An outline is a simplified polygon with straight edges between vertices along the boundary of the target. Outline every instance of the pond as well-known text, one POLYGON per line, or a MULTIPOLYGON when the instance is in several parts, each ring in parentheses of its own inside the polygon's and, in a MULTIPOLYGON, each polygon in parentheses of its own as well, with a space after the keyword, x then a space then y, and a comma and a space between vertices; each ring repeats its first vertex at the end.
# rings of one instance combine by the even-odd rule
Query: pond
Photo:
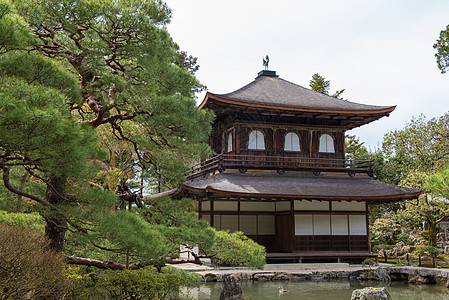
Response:
MULTIPOLYGON (((431 300, 436 300, 449 299, 449 290, 445 288, 443 284, 427 285, 418 286, 409 284, 406 282, 394 282, 382 285, 376 282, 366 282, 362 285, 356 281, 340 281, 331 280, 327 281, 282 281, 276 282, 270 281, 266 282, 250 281, 242 281, 242 289, 246 300, 266 300, 271 299, 291 300, 295 299, 308 300, 350 300, 353 290, 369 286, 378 287, 385 286, 392 297, 393 300, 416 300, 420 299, 431 300), (281 286, 289 292, 279 293, 278 287, 281 286)), ((198 288, 191 290, 189 294, 194 299, 202 300, 211 299, 218 299, 223 287, 223 283, 204 283, 198 288)))

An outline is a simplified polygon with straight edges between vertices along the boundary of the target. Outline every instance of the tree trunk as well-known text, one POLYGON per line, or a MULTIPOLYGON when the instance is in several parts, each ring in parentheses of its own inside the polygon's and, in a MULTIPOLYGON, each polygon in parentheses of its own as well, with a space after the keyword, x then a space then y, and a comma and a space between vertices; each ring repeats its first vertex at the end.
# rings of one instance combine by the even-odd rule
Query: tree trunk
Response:
POLYGON ((65 234, 67 230, 67 226, 66 222, 56 217, 55 218, 51 217, 44 217, 46 222, 45 230, 45 234, 46 236, 50 241, 50 248, 57 251, 62 251, 65 237, 65 234))
MULTIPOLYGON (((437 232, 436 228, 437 222, 435 222, 435 216, 434 216, 432 211, 428 210, 427 210, 426 214, 427 216, 427 220, 429 228, 428 229, 428 233, 429 245, 435 247, 437 246, 437 232)), ((427 207, 430 207, 428 200, 428 196, 426 192, 424 200, 426 204, 427 207)))
MULTIPOLYGON (((45 230, 45 234, 50 241, 50 245, 51 249, 58 251, 62 251, 63 249, 64 240, 66 231, 68 230, 67 225, 65 218, 56 212, 45 212, 44 218, 46 222, 45 230)), ((57 176, 51 175, 47 185, 46 195, 47 201, 54 205, 57 205, 68 201, 69 198, 65 191, 66 179, 57 176)))
POLYGON ((437 247, 437 234, 436 225, 437 225, 435 222, 429 221, 429 227, 428 231, 429 243, 430 246, 437 247))

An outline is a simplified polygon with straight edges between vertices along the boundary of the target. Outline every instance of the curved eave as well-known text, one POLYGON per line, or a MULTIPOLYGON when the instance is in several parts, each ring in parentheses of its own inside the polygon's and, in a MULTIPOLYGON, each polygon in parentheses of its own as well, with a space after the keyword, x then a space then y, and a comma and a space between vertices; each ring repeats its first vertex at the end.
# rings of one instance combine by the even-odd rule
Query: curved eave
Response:
POLYGON ((224 103, 238 106, 277 110, 286 110, 298 112, 311 113, 323 113, 336 114, 361 115, 370 114, 383 115, 387 115, 393 111, 397 106, 393 106, 379 109, 367 110, 344 110, 322 109, 295 107, 283 105, 270 105, 257 103, 253 103, 228 99, 223 98, 211 93, 207 92, 205 98, 201 104, 199 105, 199 109, 202 109, 206 107, 208 102, 210 99, 224 103))
POLYGON ((318 200, 325 201, 323 200, 340 201, 356 201, 379 202, 395 202, 399 201, 415 199, 419 197, 424 191, 419 191, 414 193, 410 193, 397 195, 371 196, 341 196, 319 195, 308 195, 286 194, 272 194, 250 193, 243 193, 228 191, 224 191, 216 189, 209 187, 203 189, 191 187, 184 184, 180 184, 180 189, 186 190, 203 196, 210 195, 225 196, 234 197, 257 198, 288 198, 303 199, 318 200))

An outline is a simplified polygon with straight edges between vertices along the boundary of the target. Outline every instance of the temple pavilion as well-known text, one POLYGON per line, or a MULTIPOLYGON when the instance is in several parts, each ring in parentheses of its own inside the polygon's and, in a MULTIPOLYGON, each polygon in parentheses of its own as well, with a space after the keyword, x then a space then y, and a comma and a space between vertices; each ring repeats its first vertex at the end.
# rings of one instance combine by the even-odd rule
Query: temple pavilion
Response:
POLYGON ((423 191, 383 183, 373 179, 373 161, 353 161, 345 159, 345 132, 390 115, 396 106, 373 106, 342 100, 313 91, 280 78, 274 71, 262 70, 254 81, 233 92, 225 94, 207 93, 199 108, 212 110, 216 116, 209 142, 215 156, 194 166, 186 182, 170 193, 174 197, 189 197, 194 200, 200 218, 219 230, 242 231, 258 243, 265 246, 267 251, 267 261, 278 262, 343 262, 356 262, 371 257, 368 218, 370 205, 417 198, 423 191))

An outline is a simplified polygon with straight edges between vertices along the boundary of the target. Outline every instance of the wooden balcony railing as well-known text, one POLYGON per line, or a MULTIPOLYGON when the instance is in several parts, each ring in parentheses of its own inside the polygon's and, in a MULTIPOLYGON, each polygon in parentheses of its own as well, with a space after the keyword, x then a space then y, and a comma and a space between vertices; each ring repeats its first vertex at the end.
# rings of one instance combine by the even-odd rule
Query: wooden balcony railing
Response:
POLYGON ((199 176, 209 172, 218 171, 222 172, 227 169, 238 169, 241 173, 245 173, 249 169, 275 170, 282 175, 287 170, 296 171, 305 170, 314 172, 315 176, 322 172, 347 172, 351 177, 358 173, 366 173, 370 176, 373 176, 374 161, 370 160, 352 160, 324 158, 296 157, 267 156, 251 155, 243 155, 221 154, 193 166, 188 176, 190 178, 199 176))

